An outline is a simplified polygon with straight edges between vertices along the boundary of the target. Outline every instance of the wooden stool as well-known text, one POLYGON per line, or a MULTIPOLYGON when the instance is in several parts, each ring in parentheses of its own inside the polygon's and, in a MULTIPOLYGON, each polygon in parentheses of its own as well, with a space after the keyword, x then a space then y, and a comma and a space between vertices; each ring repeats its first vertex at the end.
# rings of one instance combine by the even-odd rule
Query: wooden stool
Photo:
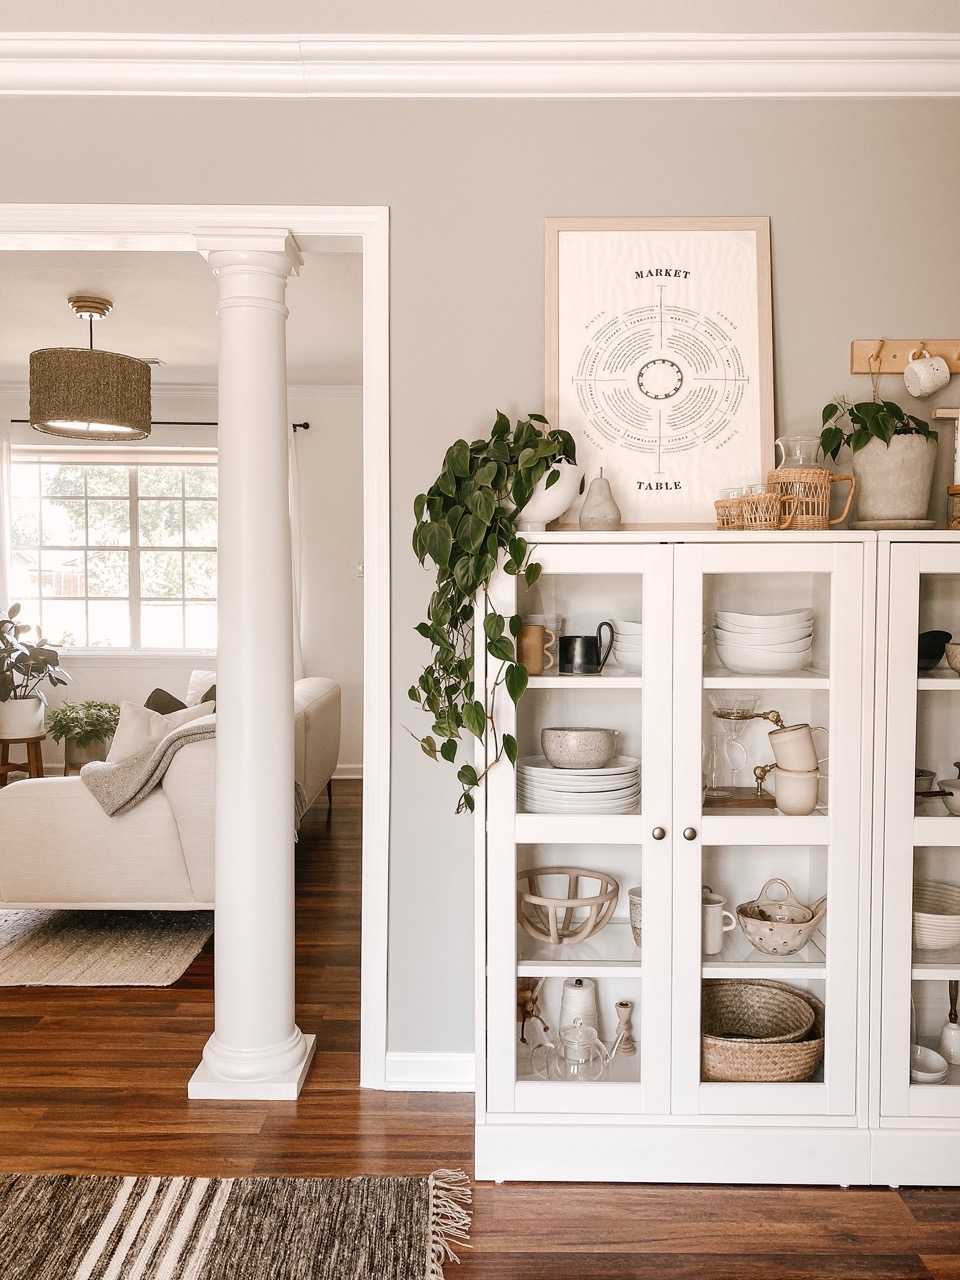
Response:
POLYGON ((0 787, 7 785, 8 775, 13 772, 26 772, 30 778, 43 778, 43 770, 41 744, 47 734, 42 734, 29 737, 0 737, 0 787), (26 745, 27 757, 26 763, 9 762, 9 750, 12 745, 26 745))

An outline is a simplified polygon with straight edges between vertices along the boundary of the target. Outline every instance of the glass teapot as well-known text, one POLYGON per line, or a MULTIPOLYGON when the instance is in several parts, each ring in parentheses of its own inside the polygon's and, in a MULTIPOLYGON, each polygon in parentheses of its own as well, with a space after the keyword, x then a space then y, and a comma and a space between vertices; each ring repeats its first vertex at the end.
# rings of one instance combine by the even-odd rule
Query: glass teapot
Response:
POLYGON ((546 1042, 536 1045, 531 1054, 531 1062, 537 1075, 546 1080, 572 1082, 583 1081, 590 1082, 602 1080, 606 1077, 613 1056, 600 1041, 596 1030, 584 1024, 580 1018, 575 1018, 573 1024, 560 1029, 558 1047, 546 1042))
POLYGON ((777 468, 802 468, 823 467, 823 462, 818 456, 820 449, 819 436, 790 436, 777 438, 775 444, 778 459, 777 468))

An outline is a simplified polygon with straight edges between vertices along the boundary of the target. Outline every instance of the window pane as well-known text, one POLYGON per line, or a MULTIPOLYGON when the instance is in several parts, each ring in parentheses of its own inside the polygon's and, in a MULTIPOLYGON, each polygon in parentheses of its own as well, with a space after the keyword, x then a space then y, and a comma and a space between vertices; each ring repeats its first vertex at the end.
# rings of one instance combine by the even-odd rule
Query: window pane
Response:
POLYGON ((170 597, 179 597, 183 595, 183 574, 182 561, 183 553, 179 551, 143 551, 140 557, 140 594, 144 599, 170 597))
POLYGON ((129 606, 126 600, 118 601, 91 601, 88 607, 88 643, 90 647, 119 648, 129 648, 131 643, 129 606))
POLYGON ((123 500, 91 500, 88 504, 88 538, 90 546, 128 546, 130 542, 130 502, 123 500))
POLYGON ((144 546, 183 546, 182 505, 179 501, 151 501, 141 501, 139 508, 140 543, 144 546))
POLYGON ((215 552, 184 552, 184 593, 185 597, 215 600, 217 583, 217 557, 215 552))
POLYGON ((85 502, 81 499, 45 499, 41 501, 42 543, 47 546, 82 546, 85 541, 85 502))
POLYGON ((59 550, 50 551, 43 550, 40 557, 40 593, 45 598, 55 598, 59 597, 76 598, 84 595, 84 571, 83 552, 59 550))
POLYGON ((184 472, 184 491, 187 497, 216 497, 218 490, 218 474, 216 466, 206 465, 207 466, 185 467, 184 472))
POLYGON ((45 600, 42 606, 42 622, 45 638, 54 646, 85 646, 87 642, 85 603, 81 601, 45 600))
POLYGON ((86 467, 87 475, 87 491, 90 496, 128 497, 130 490, 130 477, 129 468, 124 466, 90 465, 86 467))
POLYGON ((215 547, 217 543, 217 503, 213 501, 189 501, 185 504, 185 545, 197 547, 215 547))
POLYGON ((11 494, 14 498, 19 497, 36 497, 39 493, 39 464, 17 463, 11 469, 11 494))
MULTIPOLYGON (((129 554, 124 551, 90 551, 87 556, 87 592, 92 597, 127 597, 129 593, 129 554)), ((129 616, 126 625, 129 634, 129 616)), ((126 602, 122 607, 128 612, 126 602)))
POLYGON ((39 500, 33 500, 22 498, 14 498, 11 503, 11 534, 12 546, 34 547, 39 544, 39 530, 40 508, 39 500))
POLYGON ((41 480, 41 493, 50 496, 82 496, 84 492, 83 477, 83 467, 79 465, 65 464, 41 464, 40 470, 41 480))
POLYGON ((186 604, 185 609, 185 643, 187 647, 202 649, 215 649, 217 644, 217 609, 215 604, 186 604))
POLYGON ((151 497, 181 496, 183 489, 182 467, 177 466, 139 466, 138 472, 139 495, 151 497))
POLYGON ((182 648, 184 644, 183 633, 183 606, 179 603, 174 604, 145 604, 141 606, 141 648, 182 648))
POLYGON ((27 591, 22 593, 14 591, 14 598, 10 603, 17 602, 21 604, 21 611, 18 617, 18 622, 25 622, 33 628, 32 632, 26 634, 26 638, 35 643, 42 633, 36 628, 40 618, 40 602, 31 592, 27 591))
POLYGON ((12 557, 10 584, 11 600, 3 604, 4 609, 9 603, 20 602, 24 607, 24 616, 36 616, 36 611, 29 615, 26 614, 26 601, 36 599, 39 593, 39 562, 38 553, 14 551, 12 557))

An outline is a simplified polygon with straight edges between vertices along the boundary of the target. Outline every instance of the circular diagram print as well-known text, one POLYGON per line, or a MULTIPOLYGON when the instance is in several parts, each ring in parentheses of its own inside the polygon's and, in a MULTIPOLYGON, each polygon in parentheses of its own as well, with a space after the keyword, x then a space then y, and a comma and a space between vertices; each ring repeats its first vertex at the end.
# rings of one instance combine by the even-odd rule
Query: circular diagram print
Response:
POLYGON ((601 318, 581 355, 571 381, 580 407, 592 427, 591 434, 599 448, 617 448, 629 453, 650 455, 657 472, 669 456, 698 450, 708 445, 716 448, 738 431, 738 418, 749 382, 735 339, 735 325, 722 315, 708 315, 687 306, 668 304, 662 300, 629 310, 618 316, 601 318))

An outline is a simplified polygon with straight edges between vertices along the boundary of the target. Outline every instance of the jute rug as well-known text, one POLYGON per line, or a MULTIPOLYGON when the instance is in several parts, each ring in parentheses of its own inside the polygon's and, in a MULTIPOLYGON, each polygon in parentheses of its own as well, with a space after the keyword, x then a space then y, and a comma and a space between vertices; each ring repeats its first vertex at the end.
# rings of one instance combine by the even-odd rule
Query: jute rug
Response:
POLYGON ((202 948, 214 929, 212 911, 144 911, 0 910, 0 986, 167 986, 177 980, 202 948))
POLYGON ((233 1179, 0 1175, 0 1275, 5 1280, 443 1280, 445 1262, 457 1259, 451 1245, 467 1240, 470 1191, 466 1174, 441 1169, 428 1177, 331 1179, 233 1179))

